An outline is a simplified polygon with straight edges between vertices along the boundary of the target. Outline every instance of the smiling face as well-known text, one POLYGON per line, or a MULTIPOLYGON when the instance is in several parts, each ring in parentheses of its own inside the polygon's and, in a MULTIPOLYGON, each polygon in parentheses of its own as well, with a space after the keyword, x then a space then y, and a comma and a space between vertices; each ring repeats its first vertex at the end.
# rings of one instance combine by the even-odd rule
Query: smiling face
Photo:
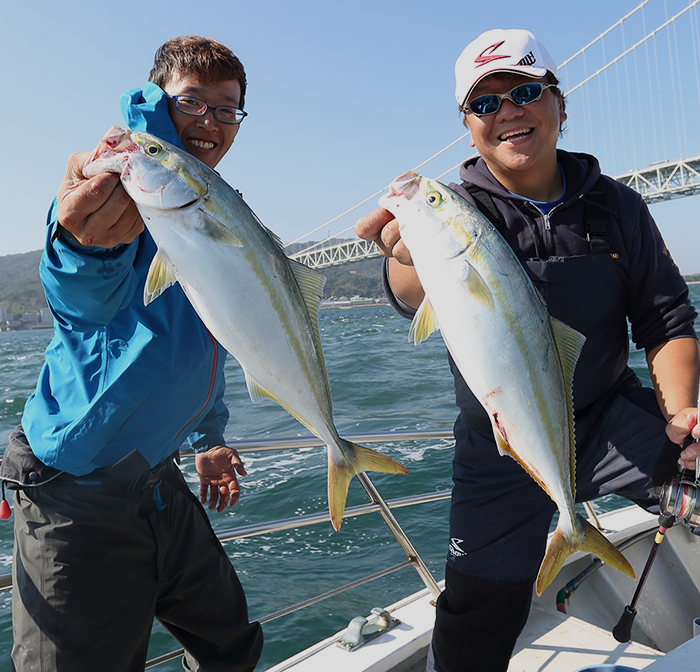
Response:
MULTIPOLYGON (((168 98, 169 113, 178 134, 188 152, 212 169, 219 163, 231 146, 239 129, 239 124, 227 124, 216 119, 211 109, 201 116, 185 114, 177 109, 173 100, 168 98)), ((185 76, 169 80, 162 88, 169 96, 188 95, 202 100, 212 107, 223 105, 240 107, 241 87, 238 80, 227 80, 210 83, 205 83, 195 76, 185 76)))
MULTIPOLYGON (((502 185, 514 193, 535 200, 550 201, 561 196, 563 185, 556 158, 556 146, 561 124, 566 118, 560 94, 553 87, 544 91, 540 100, 520 107, 505 98, 499 110, 493 114, 480 117, 471 114, 465 115, 464 122, 471 134, 471 144, 476 147, 491 172, 502 185)), ((469 97, 469 101, 486 94, 504 94, 520 84, 535 82, 546 83, 546 79, 533 79, 526 76, 512 73, 496 73, 481 80, 474 88, 469 97)))

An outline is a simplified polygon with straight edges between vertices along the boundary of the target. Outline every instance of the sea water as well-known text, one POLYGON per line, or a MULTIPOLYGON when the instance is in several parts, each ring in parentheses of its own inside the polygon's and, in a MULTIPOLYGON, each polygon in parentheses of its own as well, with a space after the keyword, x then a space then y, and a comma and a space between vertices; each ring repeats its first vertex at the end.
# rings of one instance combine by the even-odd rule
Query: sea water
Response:
MULTIPOLYGON (((334 418, 340 434, 450 429, 456 416, 453 385, 442 340, 437 333, 416 347, 408 341, 408 321, 397 316, 388 305, 320 311, 319 323, 334 404, 334 418)), ((259 618, 404 561, 406 557, 377 513, 345 520, 337 533, 328 523, 225 542, 225 547, 237 571, 247 595, 251 619, 259 618)), ((280 452, 250 453, 243 456, 248 475, 241 479, 241 502, 221 514, 208 512, 214 528, 218 531, 271 520, 327 511, 326 486, 327 471, 325 448, 307 448, 280 452)), ((383 607, 424 586, 412 567, 406 567, 385 577, 264 625, 265 647, 257 670, 263 670, 341 629, 355 617, 368 615, 373 607, 383 607)), ((0 448, 20 418, 25 401, 33 391, 51 330, 0 332, 0 448)), ((409 475, 369 474, 384 499, 450 490, 452 446, 448 439, 370 444, 406 465, 409 475)), ((236 440, 308 436, 307 430, 271 400, 254 405, 250 400, 239 365, 230 357, 226 363, 227 387, 225 399, 231 414, 226 435, 231 444, 236 440)), ((448 539, 448 499, 393 511, 395 516, 437 580, 443 578, 448 539)), ((11 644, 11 590, 0 592, 0 670, 8 669, 11 644)), ((12 571, 12 519, 0 522, 0 575, 12 571)), ((159 624, 155 624, 148 659, 180 647, 159 624)), ((646 384, 650 384, 643 354, 632 347, 631 364, 646 384)), ((356 480, 349 485, 348 506, 363 504, 369 500, 356 480)), ((181 465, 192 490, 198 494, 198 478, 190 459, 181 465)), ((595 502, 599 512, 628 503, 614 496, 595 502)), ((163 672, 183 669, 176 659, 153 668, 163 672)), ((700 297, 700 287, 690 286, 696 306, 700 297)))

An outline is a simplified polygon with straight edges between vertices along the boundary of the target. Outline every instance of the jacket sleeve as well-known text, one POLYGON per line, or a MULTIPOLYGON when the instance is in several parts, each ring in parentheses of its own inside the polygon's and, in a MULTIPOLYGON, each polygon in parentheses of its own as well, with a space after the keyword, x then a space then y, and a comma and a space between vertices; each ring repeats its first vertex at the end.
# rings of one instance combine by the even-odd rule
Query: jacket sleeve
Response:
POLYGON ((224 433, 229 417, 229 411, 223 399, 226 385, 225 376, 221 375, 219 384, 216 393, 215 401, 208 413, 202 419, 197 427, 188 437, 188 442, 193 449, 195 453, 203 452, 215 447, 226 445, 224 433))
POLYGON ((624 203, 621 209, 623 220, 621 228, 625 248, 628 252, 627 313, 632 329, 632 338, 638 348, 649 351, 662 344, 679 337, 697 337, 693 325, 697 314, 689 299, 688 287, 665 244, 662 236, 643 200, 635 194, 634 203, 624 203), (630 215, 634 217, 634 221, 629 220, 630 215))
POLYGON ((69 241, 60 234, 57 218, 57 203, 55 199, 49 211, 46 243, 40 266, 40 276, 49 306, 54 316, 63 328, 80 332, 89 332, 108 324, 120 310, 126 306, 132 299, 138 283, 133 264, 138 246, 138 241, 110 249, 95 247, 83 247, 69 241))

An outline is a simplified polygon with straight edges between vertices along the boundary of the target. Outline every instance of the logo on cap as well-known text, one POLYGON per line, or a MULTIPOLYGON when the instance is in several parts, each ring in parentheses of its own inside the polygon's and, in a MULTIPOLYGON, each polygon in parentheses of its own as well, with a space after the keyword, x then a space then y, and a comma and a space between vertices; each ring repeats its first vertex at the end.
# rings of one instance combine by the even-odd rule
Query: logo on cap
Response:
POLYGON ((487 64, 494 60, 511 57, 507 55, 493 55, 493 52, 501 46, 505 42, 503 40, 488 47, 481 52, 476 58, 474 62, 478 66, 487 64))
POLYGON ((532 51, 530 51, 515 65, 520 66, 530 66, 535 64, 536 60, 535 56, 534 56, 532 51))

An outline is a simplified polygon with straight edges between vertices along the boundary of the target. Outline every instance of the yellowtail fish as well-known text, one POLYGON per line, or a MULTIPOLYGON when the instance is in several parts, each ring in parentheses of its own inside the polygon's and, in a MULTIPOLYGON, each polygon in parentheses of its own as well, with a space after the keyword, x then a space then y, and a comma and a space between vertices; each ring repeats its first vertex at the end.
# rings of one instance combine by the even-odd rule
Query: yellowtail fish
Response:
POLYGON ((390 457, 342 439, 333 424, 331 397, 318 328, 318 310, 325 279, 313 270, 286 257, 278 239, 266 229, 238 193, 209 168, 185 152, 149 134, 112 127, 83 167, 87 178, 102 172, 118 172, 127 192, 135 202, 145 224, 158 248, 145 282, 144 301, 147 305, 177 281, 206 327, 242 367, 251 399, 255 402, 268 398, 275 400, 328 446, 328 498, 331 521, 336 530, 340 528, 350 480, 357 472, 372 471, 407 474, 406 468, 390 457))
POLYGON ((378 203, 393 213, 426 295, 411 324, 410 337, 417 344, 438 328, 467 385, 488 413, 499 453, 513 457, 556 503, 560 513, 557 527, 535 581, 538 595, 548 586, 568 556, 579 550, 593 553, 612 566, 634 578, 634 572, 626 559, 602 534, 575 511, 575 455, 572 383, 575 368, 585 337, 548 314, 544 302, 509 246, 488 220, 465 199, 438 182, 411 172, 399 176, 378 203))

